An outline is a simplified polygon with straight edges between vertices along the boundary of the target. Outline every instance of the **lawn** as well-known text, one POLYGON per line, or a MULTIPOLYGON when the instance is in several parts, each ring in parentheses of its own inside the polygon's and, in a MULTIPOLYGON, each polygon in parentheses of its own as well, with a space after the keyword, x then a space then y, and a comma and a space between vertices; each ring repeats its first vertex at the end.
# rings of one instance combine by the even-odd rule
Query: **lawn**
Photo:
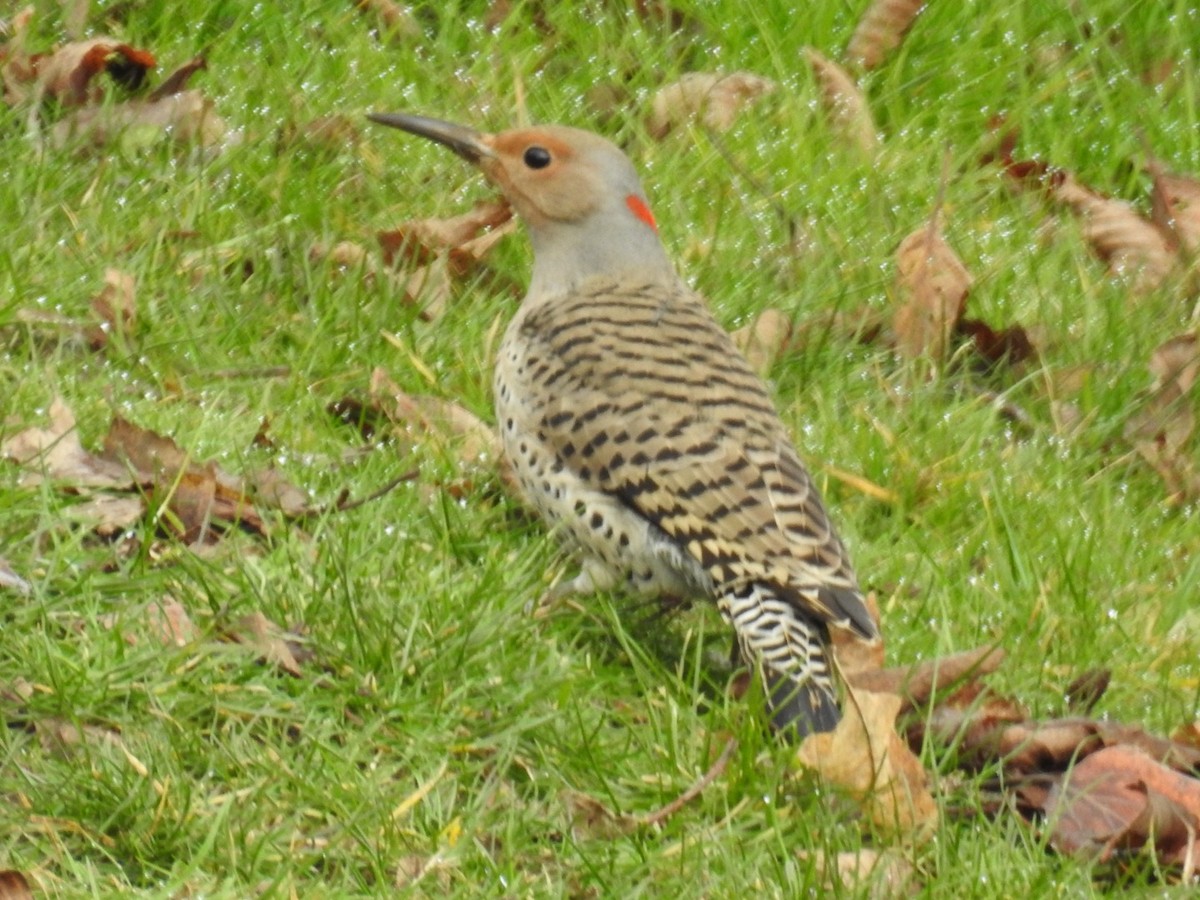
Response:
MULTIPOLYGON (((882 615, 889 662, 911 662, 995 642, 1009 655, 990 683, 1043 717, 1061 713, 1067 684, 1090 668, 1109 667, 1112 685, 1094 713, 1164 734, 1200 718, 1200 499, 1174 495, 1124 436, 1128 419, 1146 402, 1153 349, 1197 327, 1196 301, 1181 275, 1149 288, 1110 272, 1073 216, 986 159, 1009 129, 1016 157, 1061 167, 1095 190, 1150 212, 1149 154, 1177 173, 1200 177, 1200 13, 1182 0, 928 4, 901 45, 860 81, 883 141, 866 156, 830 126, 804 47, 838 59, 865 4, 716 2, 544 4, 415 5, 416 32, 389 30, 350 3, 94 2, 84 34, 113 36, 158 58, 153 82, 202 52, 208 68, 192 77, 227 129, 207 148, 137 129, 101 148, 38 141, 28 102, 1 106, 0 441, 48 421, 56 397, 72 410, 84 448, 99 449, 114 415, 171 438, 195 458, 237 475, 272 468, 310 496, 311 515, 263 511, 263 530, 236 528, 191 547, 159 515, 102 537, 73 516, 87 498, 68 484, 25 484, 29 468, 0 460, 0 555, 27 590, 0 587, 0 868, 24 871, 44 896, 366 896, 393 893, 469 896, 814 896, 823 890, 813 851, 836 853, 876 844, 847 802, 793 768, 790 751, 764 731, 760 698, 731 696, 727 630, 711 608, 670 611, 620 594, 602 594, 533 618, 528 607, 571 566, 495 475, 413 428, 380 428, 371 440, 328 410, 344 398, 365 399, 377 367, 407 392, 447 398, 491 422, 490 354, 522 291, 532 253, 518 231, 457 283, 440 316, 424 317, 394 278, 370 272, 378 233, 417 218, 457 215, 493 194, 477 173, 442 147, 365 122, 367 111, 410 111, 497 131, 523 122, 559 122, 598 130, 621 144, 641 170, 667 249, 731 331, 775 307, 804 335, 769 365, 769 383, 882 615), (1026 331, 1037 355, 985 369, 966 347, 942 366, 902 357, 887 338, 839 325, 866 308, 888 323, 897 300, 895 247, 930 218, 940 195, 942 231, 973 277, 969 317, 1026 331), (686 72, 742 70, 776 82, 719 134, 693 121, 656 140, 645 126, 654 93, 686 72), (93 303, 110 268, 131 277, 137 318, 92 341, 93 303), (621 826, 674 800, 708 768, 732 734, 739 742, 727 768, 694 802, 655 826, 621 826), (290 631, 295 666, 264 662, 262 646, 230 639, 254 613, 290 631), (368 249, 369 261, 341 267, 313 248, 348 241, 368 249), (348 119, 315 136, 309 123, 336 113, 348 119), (167 608, 187 617, 182 634, 164 626, 167 608), (358 505, 404 473, 417 475, 358 505)), ((957 773, 945 746, 921 752, 945 814, 931 841, 903 848, 927 897, 1082 896, 1165 883, 1152 863, 1102 867, 1047 851, 1045 836, 1015 814, 977 815, 978 780, 957 773)), ((66 40, 60 5, 40 2, 25 41, 41 50, 66 40)), ((70 113, 46 105, 46 128, 70 113)))

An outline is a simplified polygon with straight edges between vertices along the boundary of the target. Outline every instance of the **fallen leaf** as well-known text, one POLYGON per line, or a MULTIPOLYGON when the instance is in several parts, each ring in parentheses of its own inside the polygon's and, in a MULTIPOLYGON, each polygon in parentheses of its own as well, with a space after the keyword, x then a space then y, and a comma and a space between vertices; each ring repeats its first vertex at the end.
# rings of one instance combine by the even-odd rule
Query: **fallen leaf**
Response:
POLYGON ((415 445, 429 440, 439 449, 452 450, 456 458, 465 466, 494 466, 502 458, 502 450, 497 432, 472 413, 451 401, 435 397, 411 395, 399 388, 381 367, 373 371, 369 390, 371 398, 393 424, 398 425, 415 445))
POLYGON ((874 0, 861 17, 847 45, 846 57, 851 63, 869 70, 878 67, 889 53, 900 44, 924 5, 925 0, 874 0))
POLYGON ((96 147, 102 147, 119 138, 147 139, 153 141, 164 135, 181 144, 196 144, 202 147, 214 147, 224 138, 227 128, 223 119, 213 111, 213 103, 200 90, 188 90, 154 100, 134 101, 112 106, 85 107, 55 125, 51 133, 52 145, 60 148, 75 140, 96 147))
POLYGON ((134 277, 115 269, 107 269, 104 278, 104 286, 91 302, 91 307, 100 322, 87 331, 88 345, 94 350, 103 349, 107 344, 110 334, 127 335, 136 322, 136 294, 134 277))
POLYGON ((1152 202, 1152 220, 1175 249, 1181 249, 1189 255, 1195 254, 1200 247, 1200 181, 1194 178, 1168 173, 1160 162, 1151 158, 1146 165, 1153 179, 1152 202))
POLYGON ((67 43, 36 61, 37 91, 39 95, 54 100, 66 107, 100 104, 104 95, 103 86, 94 78, 101 73, 107 73, 116 83, 129 90, 135 90, 143 84, 147 71, 156 65, 153 55, 108 37, 97 37, 87 40, 67 43))
POLYGON ((1158 228, 1134 209, 1129 203, 1106 196, 1077 181, 1071 173, 1063 172, 1061 178, 1052 180, 1052 196, 1069 207, 1082 220, 1084 236, 1100 258, 1104 260, 1114 275, 1130 278, 1137 290, 1148 290, 1158 286, 1175 268, 1177 257, 1168 240, 1158 228))
POLYGON ((142 520, 147 510, 147 504, 141 495, 121 495, 103 492, 92 495, 82 502, 70 505, 61 512, 65 520, 85 526, 105 538, 113 537, 122 533, 133 527, 142 520))
POLYGON ((469 212, 447 218, 430 218, 411 220, 391 230, 380 232, 378 236, 385 263, 395 265, 402 261, 410 261, 419 265, 428 265, 439 255, 467 244, 481 234, 511 223, 502 233, 509 234, 517 227, 511 208, 504 201, 488 201, 476 204, 469 212))
POLYGON ((812 48, 806 48, 805 56, 816 77, 820 90, 822 103, 832 128, 846 144, 858 150, 866 157, 872 157, 881 141, 866 98, 858 84, 845 70, 812 48))
POLYGON ((0 900, 34 900, 34 893, 27 877, 20 871, 8 869, 9 870, 0 870, 0 900))
POLYGON ((1200 720, 1180 726, 1171 736, 1172 741, 1195 748, 1200 749, 1200 720))
POLYGON ((193 75, 199 71, 207 69, 207 62, 204 56, 198 56, 179 67, 166 78, 146 97, 147 101, 153 102, 183 92, 193 75))
POLYGON ((1200 819, 1200 781, 1170 769, 1135 748, 1116 746, 1094 753, 1074 766, 1061 782, 1051 786, 1045 810, 1052 843, 1062 852, 1106 860, 1116 851, 1151 847, 1161 862, 1177 865, 1195 857, 1200 819))
POLYGON ((1131 204, 1107 196, 1081 183, 1068 171, 1052 168, 1040 161, 1016 161, 1009 156, 1000 158, 1007 175, 1020 184, 1035 184, 1043 188, 1052 199, 1066 206, 1081 223, 1083 236, 1097 256, 1107 263, 1110 273, 1129 280, 1135 292, 1145 292, 1158 286, 1176 269, 1178 258, 1173 242, 1160 227, 1137 212, 1131 204))
POLYGON ((422 30, 419 23, 408 8, 392 0, 354 0, 354 5, 361 11, 374 17, 379 24, 380 30, 393 38, 412 39, 422 37, 422 30))
POLYGON ((260 536, 267 536, 265 524, 252 505, 242 480, 226 473, 213 463, 199 463, 169 438, 115 416, 104 439, 104 457, 110 460, 132 468, 153 497, 159 510, 158 522, 188 544, 213 542, 221 530, 229 526, 236 526, 260 536))
POLYGON ((434 884, 438 893, 443 896, 450 896, 452 884, 450 873, 455 861, 448 859, 444 852, 439 850, 431 855, 411 854, 401 857, 397 864, 393 883, 393 887, 407 891, 420 883, 433 872, 435 878, 434 884))
POLYGON ((1002 363, 1016 365, 1037 356, 1033 343, 1025 329, 1018 324, 998 331, 981 321, 964 317, 959 319, 954 331, 955 337, 970 339, 975 351, 975 356, 990 368, 1002 363))
POLYGON ((297 653, 302 657, 307 656, 299 643, 294 640, 296 636, 286 631, 258 611, 241 617, 233 625, 229 632, 231 639, 256 651, 263 662, 276 667, 295 677, 300 677, 302 673, 301 666, 297 653))
POLYGON ((181 603, 172 597, 149 603, 146 608, 147 620, 153 635, 164 645, 182 647, 198 639, 200 632, 181 603))
POLYGON ((321 116, 299 125, 291 122, 282 128, 279 135, 278 144, 280 148, 296 146, 317 152, 336 155, 354 148, 361 142, 362 132, 356 120, 347 115, 335 113, 321 116))
POLYGON ((578 840, 603 839, 608 840, 622 836, 636 830, 638 823, 635 817, 614 814, 601 802, 595 798, 579 791, 565 789, 560 792, 560 800, 569 812, 572 830, 578 840))
POLYGON ((260 504, 278 510, 289 518, 303 517, 311 511, 310 498, 307 493, 287 480, 279 470, 274 468, 249 472, 242 480, 248 490, 260 504))
POLYGON ((1192 390, 1200 373, 1200 342, 1195 334, 1183 334, 1167 340, 1152 352, 1149 367, 1154 381, 1140 408, 1131 415, 1125 424, 1124 437, 1159 474, 1173 499, 1182 500, 1200 497, 1200 474, 1196 471, 1193 454, 1188 447, 1195 431, 1195 416, 1192 390))
POLYGON ((856 851, 846 851, 831 855, 819 851, 797 850, 797 856, 803 860, 812 860, 822 879, 824 890, 839 895, 843 892, 851 892, 854 896, 874 900, 915 896, 919 891, 919 882, 914 864, 896 848, 878 850, 863 848, 856 851))
POLYGON ((962 316, 972 283, 971 275, 940 233, 936 210, 930 222, 905 237, 897 249, 897 289, 901 301, 893 316, 893 326, 899 352, 908 359, 927 358, 939 363, 947 358, 952 336, 962 316))
POLYGON ((323 262, 341 274, 358 273, 367 285, 383 282, 399 295, 405 305, 421 306, 421 318, 428 321, 436 318, 444 307, 451 292, 451 285, 445 257, 438 257, 429 265, 407 272, 397 272, 392 267, 384 265, 362 245, 349 241, 343 241, 329 247, 319 242, 310 247, 309 258, 313 263, 323 262))
MULTIPOLYGON (((939 701, 927 712, 907 719, 906 734, 910 747, 919 748, 930 742, 942 747, 953 748, 958 766, 969 771, 978 771, 998 762, 1004 756, 997 748, 1001 736, 1010 725, 1027 723, 1029 713, 1018 701, 995 693, 977 680, 972 680, 939 701)), ((1006 775, 1016 772, 1027 773, 1032 770, 1010 767, 1005 769, 1006 775)))
POLYGON ((840 723, 833 732, 812 734, 805 738, 798 749, 796 759, 799 764, 816 772, 828 783, 846 791, 859 802, 870 821, 884 831, 916 839, 925 839, 937 829, 937 808, 927 786, 925 774, 919 762, 895 728, 896 718, 904 703, 900 696, 863 691, 850 687, 840 723))
POLYGON ((26 47, 26 40, 29 30, 29 24, 34 14, 34 6, 26 6, 5 23, 6 27, 3 32, 8 35, 8 40, 0 49, 0 81, 3 85, 3 99, 9 106, 15 106, 26 98, 36 78, 35 64, 26 47))
POLYGON ((50 428, 31 427, 0 443, 0 456, 13 460, 23 467, 20 483, 24 486, 38 485, 47 479, 64 482, 74 487, 132 489, 135 482, 123 467, 89 453, 82 446, 76 429, 74 415, 61 398, 55 398, 50 407, 50 428))
POLYGON ((730 129, 742 109, 758 98, 776 90, 775 82, 747 72, 737 72, 725 75, 716 73, 692 72, 684 75, 677 81, 662 88, 653 96, 646 130, 656 139, 662 139, 672 130, 698 117, 704 126, 720 132, 730 129))
POLYGON ((925 707, 938 693, 945 694, 949 688, 968 678, 976 679, 997 670, 1005 658, 1005 651, 997 646, 978 648, 915 664, 886 669, 878 668, 847 672, 847 680, 858 689, 881 694, 896 694, 904 699, 903 710, 925 707))
POLYGON ((65 719, 54 717, 49 717, 33 722, 34 730, 40 744, 45 752, 61 758, 69 758, 82 746, 118 747, 122 745, 120 733, 117 729, 104 727, 87 723, 79 726, 65 719))
POLYGON ((1080 714, 1089 714, 1105 693, 1111 681, 1111 670, 1104 668, 1089 669, 1073 679, 1064 692, 1064 704, 1067 711, 1080 714))

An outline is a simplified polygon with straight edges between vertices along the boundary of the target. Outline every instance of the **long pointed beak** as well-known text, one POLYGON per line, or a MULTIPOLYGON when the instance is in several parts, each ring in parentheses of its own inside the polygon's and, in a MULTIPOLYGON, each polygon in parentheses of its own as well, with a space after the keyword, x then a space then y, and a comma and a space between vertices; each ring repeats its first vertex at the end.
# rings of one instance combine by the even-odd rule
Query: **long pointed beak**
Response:
POLYGON ((432 118, 401 113, 369 113, 367 118, 377 123, 403 130, 447 146, 461 157, 477 165, 481 160, 495 155, 491 148, 484 142, 485 135, 468 128, 432 118))

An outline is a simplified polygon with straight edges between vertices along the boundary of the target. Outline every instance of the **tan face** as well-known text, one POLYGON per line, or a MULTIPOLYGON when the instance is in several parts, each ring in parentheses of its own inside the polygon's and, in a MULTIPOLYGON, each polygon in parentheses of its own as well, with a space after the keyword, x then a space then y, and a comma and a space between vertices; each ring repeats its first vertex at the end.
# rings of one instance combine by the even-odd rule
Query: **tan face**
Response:
POLYGON ((583 219, 600 205, 604 186, 599 174, 577 150, 547 129, 531 128, 507 131, 481 137, 481 142, 493 152, 479 161, 480 168, 490 180, 498 186, 519 214, 534 228, 550 221, 569 222, 583 219))

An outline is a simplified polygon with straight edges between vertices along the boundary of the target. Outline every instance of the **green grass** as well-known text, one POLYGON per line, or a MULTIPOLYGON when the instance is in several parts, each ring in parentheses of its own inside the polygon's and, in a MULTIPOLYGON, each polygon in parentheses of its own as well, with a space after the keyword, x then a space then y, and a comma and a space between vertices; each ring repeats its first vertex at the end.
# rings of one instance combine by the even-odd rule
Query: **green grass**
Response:
MULTIPOLYGON (((837 518, 865 585, 879 592, 891 661, 910 661, 997 641, 1010 657, 992 682, 1043 716, 1061 711, 1063 687, 1089 666, 1111 666, 1114 681, 1098 712, 1165 731, 1197 717, 1200 509, 1168 505, 1158 476, 1129 456, 1120 431, 1146 385, 1149 351, 1187 326, 1191 305, 1172 284, 1136 300, 1091 256, 1069 221, 1044 238, 1045 206, 975 163, 988 146, 987 119, 1002 112, 1021 134, 1018 152, 1070 168, 1099 189, 1143 202, 1140 137, 1176 171, 1200 173, 1200 18, 1183 0, 1075 4, 931 4, 897 54, 864 81, 887 145, 872 165, 842 150, 820 116, 801 47, 838 55, 862 3, 786 4, 676 3, 692 20, 686 39, 618 11, 621 4, 523 4, 493 33, 483 27, 486 3, 420 9, 421 44, 382 42, 350 3, 95 3, 90 26, 153 50, 167 71, 206 47, 211 68, 197 79, 240 140, 216 154, 167 145, 37 153, 24 135, 25 110, 1 110, 0 381, 3 437, 43 420, 55 394, 75 410, 85 445, 97 446, 114 411, 235 472, 276 464, 320 503, 368 493, 417 463, 423 478, 365 506, 298 525, 275 522, 269 543, 236 534, 201 556, 138 530, 138 553, 70 526, 65 514, 80 499, 49 488, 19 489, 16 466, 0 465, 0 550, 33 593, 4 593, 0 621, 0 867, 29 871, 49 896, 325 896, 387 894, 401 872, 430 863, 413 893, 477 896, 817 896, 819 877, 797 850, 849 851, 868 842, 843 803, 788 774, 788 752, 763 735, 755 709, 726 697, 728 635, 714 613, 698 608, 665 621, 649 606, 615 594, 536 620, 523 611, 563 566, 551 542, 485 479, 459 501, 435 488, 455 471, 438 453, 397 440, 358 454, 359 437, 324 411, 382 366, 406 389, 451 397, 490 419, 488 333, 515 308, 504 290, 468 283, 440 322, 425 324, 388 287, 334 274, 307 255, 312 242, 362 241, 409 218, 458 212, 490 192, 475 172, 439 147, 363 123, 361 141, 329 153, 279 141, 280 131, 328 113, 412 110, 497 130, 518 121, 520 85, 529 119, 594 127, 622 141, 643 172, 670 252, 731 328, 771 305, 799 317, 892 302, 892 250, 932 209, 945 151, 955 172, 946 188, 945 232, 977 279, 970 314, 1034 330, 1041 361, 985 381, 1031 414, 1029 433, 999 417, 965 374, 930 381, 886 350, 833 333, 776 364, 771 374, 781 407, 837 518), (735 165, 698 129, 653 144, 642 129, 649 94, 684 70, 749 68, 782 84, 721 139, 735 165), (136 277, 139 320, 132 335, 95 354, 69 329, 27 324, 18 314, 36 309, 83 322, 108 266, 136 277), (314 656, 297 679, 260 664, 250 649, 217 640, 237 617, 256 611, 302 630, 314 656), (676 797, 707 767, 732 732, 741 742, 725 774, 662 827, 615 835, 577 813, 580 794, 621 813, 646 813, 676 797), (1055 371, 1092 367, 1075 402, 1085 425, 1057 434, 1043 385, 1055 371), (161 646, 144 610, 165 597, 184 604, 202 635, 182 648, 161 646), (27 726, 55 719, 119 732, 124 748, 99 738, 50 747, 27 726), (857 473, 897 493, 884 505, 825 475, 821 462, 857 473), (592 86, 615 83, 628 93, 618 109, 598 112, 584 100, 592 86), (795 258, 778 207, 809 230, 811 249, 795 258), (1139 75, 1165 59, 1175 63, 1167 84, 1147 87, 1139 75), (264 417, 276 450, 251 444, 264 417), (188 253, 212 260, 200 273, 184 271, 188 253)), ((948 820, 932 843, 913 852, 929 897, 1085 896, 1111 883, 1083 863, 1047 854, 1041 837, 1014 818, 948 820)), ((511 238, 491 261, 504 280, 520 282, 530 266, 527 242, 511 238)), ((35 20, 35 42, 59 40, 55 3, 35 20)), ((943 795, 970 804, 970 782, 943 795)))

